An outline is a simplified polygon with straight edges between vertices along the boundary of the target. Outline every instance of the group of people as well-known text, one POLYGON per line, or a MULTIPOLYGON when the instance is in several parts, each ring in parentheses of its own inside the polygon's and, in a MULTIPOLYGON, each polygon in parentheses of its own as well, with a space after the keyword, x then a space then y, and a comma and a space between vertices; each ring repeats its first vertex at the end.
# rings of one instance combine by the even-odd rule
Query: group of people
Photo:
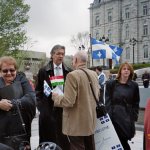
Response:
MULTIPOLYGON (((117 79, 105 82, 105 77, 100 67, 96 67, 96 71, 86 68, 88 57, 86 51, 78 51, 73 57, 72 63, 73 69, 67 67, 63 62, 65 54, 65 47, 61 45, 55 45, 50 52, 51 58, 47 65, 42 67, 37 74, 37 79, 34 91, 26 77, 21 74, 17 73, 17 66, 16 62, 13 58, 8 56, 0 58, 0 71, 1 75, 0 80, 0 88, 19 82, 21 84, 22 90, 18 97, 12 97, 12 99, 6 98, 1 98, 0 105, 0 119, 8 116, 8 112, 13 113, 15 107, 12 101, 16 100, 20 108, 23 119, 27 135, 24 139, 29 142, 26 145, 26 149, 30 149, 31 123, 35 113, 35 105, 40 113, 39 114, 39 143, 46 142, 52 142, 58 145, 64 150, 95 150, 94 134, 96 123, 96 105, 95 97, 105 103, 106 109, 109 114, 118 136, 122 145, 125 150, 131 150, 128 142, 135 134, 135 129, 134 122, 137 121, 140 100, 138 84, 132 80, 134 73, 132 66, 126 62, 121 65, 119 69, 117 79), (45 91, 45 84, 49 86, 49 91, 45 91), (95 95, 92 94, 90 85, 91 83, 95 95), (126 122, 125 118, 129 118, 126 122), (57 94, 62 93, 64 94, 57 94)), ((10 121, 15 123, 16 121, 7 119, 7 127, 4 127, 1 122, 0 129, 0 133, 5 133, 0 135, 0 142, 5 144, 4 138, 11 135, 8 129, 6 128, 11 126, 10 121)))

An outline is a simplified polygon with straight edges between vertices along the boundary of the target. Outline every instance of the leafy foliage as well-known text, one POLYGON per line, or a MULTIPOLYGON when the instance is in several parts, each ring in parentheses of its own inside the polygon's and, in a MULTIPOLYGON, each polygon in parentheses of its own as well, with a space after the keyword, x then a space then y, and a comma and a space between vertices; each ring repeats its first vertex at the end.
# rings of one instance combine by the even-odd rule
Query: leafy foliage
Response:
POLYGON ((9 49, 9 51, 18 50, 25 43, 27 39, 25 30, 23 29, 23 25, 28 21, 28 17, 27 13, 29 10, 29 5, 25 4, 24 5, 24 0, 0 0, 0 55, 4 55, 3 54, 8 52, 9 49))
MULTIPOLYGON (((133 67, 134 70, 140 69, 148 67, 150 67, 150 63, 142 63, 138 64, 134 64, 133 67)), ((110 72, 114 74, 118 72, 119 66, 115 66, 117 67, 114 67, 114 69, 111 69, 110 72)))

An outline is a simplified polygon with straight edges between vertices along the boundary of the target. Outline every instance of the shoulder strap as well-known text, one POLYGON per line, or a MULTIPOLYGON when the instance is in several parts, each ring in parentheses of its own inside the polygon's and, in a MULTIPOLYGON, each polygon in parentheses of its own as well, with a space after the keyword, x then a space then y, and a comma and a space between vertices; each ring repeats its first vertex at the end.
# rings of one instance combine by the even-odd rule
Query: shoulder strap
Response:
POLYGON ((89 75, 85 70, 80 68, 80 70, 82 70, 87 76, 90 84, 91 90, 93 94, 95 100, 97 104, 98 106, 99 104, 99 103, 96 97, 93 89, 92 86, 91 80, 89 75))
POLYGON ((15 103, 18 114, 21 122, 21 124, 25 134, 27 134, 25 127, 25 124, 20 110, 19 106, 18 102, 19 104, 18 100, 16 101, 14 100, 13 102, 15 103))

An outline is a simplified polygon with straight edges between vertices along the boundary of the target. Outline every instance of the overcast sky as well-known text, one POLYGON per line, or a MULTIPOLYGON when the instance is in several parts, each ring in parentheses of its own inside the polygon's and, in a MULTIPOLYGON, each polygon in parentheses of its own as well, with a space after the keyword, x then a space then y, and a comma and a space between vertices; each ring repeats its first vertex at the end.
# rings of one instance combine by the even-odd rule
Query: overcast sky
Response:
POLYGON ((89 9, 88 9, 93 0, 26 0, 26 1, 30 6, 31 7, 29 13, 28 12, 29 18, 30 16, 29 21, 26 26, 27 34, 31 39, 32 42, 27 43, 27 48, 30 50, 46 52, 47 56, 49 56, 49 53, 52 47, 56 44, 61 44, 65 46, 66 48, 66 54, 70 55, 74 54, 75 50, 71 45, 70 40, 72 35, 76 35, 79 32, 89 31, 89 9))

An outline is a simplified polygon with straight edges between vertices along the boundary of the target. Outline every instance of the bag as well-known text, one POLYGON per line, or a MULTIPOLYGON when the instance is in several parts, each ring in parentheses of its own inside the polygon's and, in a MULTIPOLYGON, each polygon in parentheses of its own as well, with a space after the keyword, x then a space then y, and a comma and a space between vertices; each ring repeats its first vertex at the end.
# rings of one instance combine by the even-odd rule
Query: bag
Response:
POLYGON ((30 147, 30 144, 27 140, 26 142, 27 137, 27 133, 25 128, 25 124, 22 117, 19 106, 18 101, 19 100, 14 101, 16 100, 12 100, 13 105, 15 106, 20 119, 21 125, 24 133, 22 134, 16 135, 12 135, 4 137, 3 138, 3 143, 15 149, 16 150, 28 150, 32 149, 30 147))
POLYGON ((42 142, 42 144, 41 142, 37 148, 37 150, 62 150, 59 146, 52 142, 42 142))
POLYGON ((99 118, 103 116, 107 116, 105 115, 107 114, 106 109, 103 103, 101 102, 97 102, 96 110, 97 118, 99 118))
POLYGON ((124 138, 129 140, 133 138, 135 134, 135 125, 133 115, 134 115, 133 110, 131 106, 115 105, 113 105, 112 108, 112 121, 116 130, 116 132, 124 138))

